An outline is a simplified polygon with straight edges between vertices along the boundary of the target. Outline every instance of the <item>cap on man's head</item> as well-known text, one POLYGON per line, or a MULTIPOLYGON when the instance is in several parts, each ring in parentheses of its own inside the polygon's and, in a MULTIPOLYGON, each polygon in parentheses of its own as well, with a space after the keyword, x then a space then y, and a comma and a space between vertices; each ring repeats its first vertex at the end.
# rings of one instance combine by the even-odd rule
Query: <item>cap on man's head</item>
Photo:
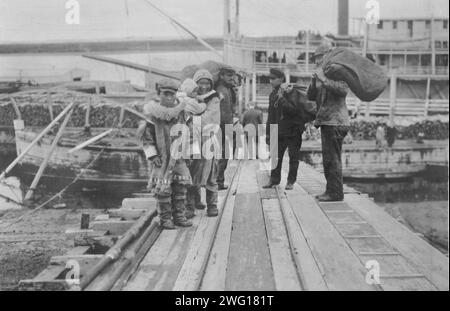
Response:
POLYGON ((284 72, 277 68, 270 68, 270 71, 269 78, 274 79, 285 79, 284 72))
POLYGON ((270 70, 270 74, 269 77, 273 79, 279 78, 283 78, 284 80, 285 76, 284 72, 279 69, 275 68, 271 68, 270 70))
POLYGON ((162 79, 157 83, 158 87, 158 90, 162 92, 165 91, 167 91, 175 93, 178 91, 179 87, 179 83, 171 79, 165 78, 163 79, 162 79))
POLYGON ((236 73, 236 72, 232 67, 228 66, 224 66, 220 69, 220 73, 223 74, 224 74, 227 75, 225 74, 231 75, 236 73))
POLYGON ((325 44, 320 44, 315 51, 313 56, 311 56, 312 61, 313 60, 318 56, 322 56, 329 52, 331 49, 331 47, 329 45, 325 44))

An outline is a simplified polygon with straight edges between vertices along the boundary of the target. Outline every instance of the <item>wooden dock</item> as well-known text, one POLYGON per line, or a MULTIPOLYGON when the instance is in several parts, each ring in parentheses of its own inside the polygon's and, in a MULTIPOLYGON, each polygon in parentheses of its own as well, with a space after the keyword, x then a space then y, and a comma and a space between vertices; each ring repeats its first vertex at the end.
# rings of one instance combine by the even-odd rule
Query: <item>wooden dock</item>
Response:
MULTIPOLYGON (((386 213, 366 195, 346 186, 344 202, 318 203, 313 196, 322 193, 325 187, 324 177, 311 167, 301 162, 299 169, 299 180, 292 191, 286 191, 281 187, 270 189, 262 189, 262 185, 267 182, 269 172, 260 170, 260 161, 231 161, 227 170, 226 180, 231 183, 230 189, 219 193, 220 217, 208 218, 205 211, 197 210, 193 227, 168 231, 155 230, 150 234, 141 251, 134 255, 137 259, 124 269, 119 278, 110 286, 106 286, 111 275, 121 271, 127 253, 102 271, 85 289, 90 290, 108 289, 129 291, 184 290, 244 290, 248 291, 285 290, 299 291, 304 290, 360 291, 385 290, 449 290, 448 257, 386 213)), ((118 221, 106 220, 103 227, 96 221, 94 231, 111 231, 119 238, 132 226, 133 221, 147 210, 156 208, 154 198, 143 195, 140 199, 124 200, 124 206, 118 211, 110 211, 110 216, 122 216, 118 221)), ((86 261, 85 270, 81 274, 81 279, 103 255, 76 254, 75 258, 86 261)), ((33 288, 33 279, 22 282, 26 289, 33 288)), ((288 163, 285 163, 282 180, 286 180, 288 163)), ((132 242, 130 248, 138 242, 132 242)))

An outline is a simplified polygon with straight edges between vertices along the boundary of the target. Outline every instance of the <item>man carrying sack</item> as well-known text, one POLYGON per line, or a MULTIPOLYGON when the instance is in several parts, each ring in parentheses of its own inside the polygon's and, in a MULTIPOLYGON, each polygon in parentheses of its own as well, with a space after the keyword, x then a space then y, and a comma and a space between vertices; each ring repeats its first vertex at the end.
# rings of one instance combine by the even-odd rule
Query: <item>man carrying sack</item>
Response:
POLYGON ((307 91, 307 96, 309 100, 316 101, 318 111, 316 117, 315 126, 321 129, 322 151, 323 165, 325 177, 327 181, 325 193, 316 197, 320 201, 341 201, 344 199, 341 155, 343 141, 349 129, 350 122, 346 102, 346 98, 349 88, 346 82, 332 80, 326 77, 322 69, 322 65, 328 53, 332 51, 327 45, 320 45, 314 53, 313 59, 318 69, 316 73, 313 74, 311 83, 307 91))
POLYGON ((299 107, 293 102, 288 100, 284 95, 282 86, 285 82, 285 74, 280 70, 273 67, 270 71, 270 82, 273 88, 272 92, 269 97, 269 102, 268 115, 266 127, 266 143, 270 146, 270 124, 278 124, 278 162, 276 168, 272 169, 269 183, 263 186, 263 188, 271 188, 280 184, 283 158, 287 148, 289 156, 289 171, 285 190, 292 190, 297 179, 297 174, 300 157, 300 150, 302 143, 302 134, 305 128, 305 124, 299 111, 299 107))

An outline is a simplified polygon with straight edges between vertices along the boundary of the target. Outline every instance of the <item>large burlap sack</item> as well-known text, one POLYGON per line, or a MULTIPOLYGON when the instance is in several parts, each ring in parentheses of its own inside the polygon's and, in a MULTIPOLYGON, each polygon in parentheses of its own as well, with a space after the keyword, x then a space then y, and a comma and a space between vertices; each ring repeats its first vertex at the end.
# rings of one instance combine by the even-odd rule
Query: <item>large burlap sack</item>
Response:
POLYGON ((305 124, 311 122, 315 120, 317 112, 317 106, 315 101, 308 100, 306 93, 307 87, 302 85, 296 84, 289 84, 283 87, 283 95, 289 102, 295 103, 296 109, 298 112, 298 116, 305 124))
POLYGON ((219 77, 219 73, 222 68, 229 68, 231 67, 227 65, 219 62, 209 60, 202 63, 198 65, 190 65, 183 68, 181 72, 181 81, 183 81, 188 78, 193 78, 193 77, 195 73, 198 69, 205 69, 209 71, 211 73, 213 77, 214 83, 217 83, 219 77))
POLYGON ((367 102, 375 100, 384 90, 387 85, 389 79, 381 67, 368 59, 345 48, 336 48, 327 54, 324 60, 322 67, 325 75, 329 78, 335 80, 345 81, 353 93, 360 99, 367 102))

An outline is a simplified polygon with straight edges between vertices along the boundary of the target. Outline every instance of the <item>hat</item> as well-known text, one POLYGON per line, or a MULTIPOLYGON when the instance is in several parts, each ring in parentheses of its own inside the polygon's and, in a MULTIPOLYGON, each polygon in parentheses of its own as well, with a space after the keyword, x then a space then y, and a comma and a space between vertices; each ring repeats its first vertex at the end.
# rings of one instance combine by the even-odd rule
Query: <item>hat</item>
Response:
POLYGON ((279 69, 275 68, 271 68, 270 71, 270 78, 285 78, 284 72, 279 69))
POLYGON ((187 94, 189 94, 193 92, 198 86, 194 80, 189 78, 187 79, 185 79, 181 85, 180 90, 181 88, 181 91, 187 94))
POLYGON ((213 78, 211 74, 208 70, 204 69, 199 69, 194 75, 193 79, 195 83, 197 83, 202 79, 207 79, 211 81, 211 83, 214 83, 213 78))
POLYGON ((162 79, 157 83, 159 92, 160 91, 170 91, 174 93, 175 93, 178 91, 179 87, 179 83, 178 83, 171 79, 165 78, 163 79, 162 79))
POLYGON ((326 54, 327 53, 331 50, 331 47, 325 44, 322 44, 318 46, 314 53, 315 54, 311 56, 311 59, 314 60, 315 58, 315 57, 326 54))
POLYGON ((224 66, 220 69, 220 73, 225 74, 235 74, 236 71, 231 67, 226 65, 224 66))

